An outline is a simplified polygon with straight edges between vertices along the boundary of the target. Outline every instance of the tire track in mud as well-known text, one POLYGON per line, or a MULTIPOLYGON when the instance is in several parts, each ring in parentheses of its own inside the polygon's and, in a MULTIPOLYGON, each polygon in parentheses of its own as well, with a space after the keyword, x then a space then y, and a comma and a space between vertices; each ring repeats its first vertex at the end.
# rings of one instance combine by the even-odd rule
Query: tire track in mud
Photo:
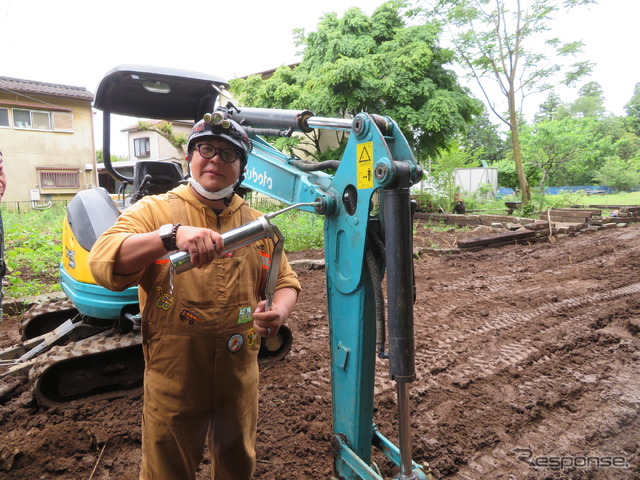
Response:
MULTIPOLYGON (((637 379, 640 372, 638 367, 631 365, 618 372, 614 380, 603 380, 601 387, 615 393, 604 399, 601 391, 592 392, 587 384, 579 413, 574 414, 563 409, 552 410, 542 419, 512 441, 502 442, 496 447, 477 452, 454 475, 443 477, 452 480, 494 480, 501 473, 507 478, 520 479, 539 471, 543 472, 542 478, 548 478, 544 473, 547 469, 530 464, 540 458, 558 462, 565 461, 567 466, 574 462, 579 467, 567 471, 566 475, 570 475, 569 471, 582 470, 591 474, 588 478, 620 480, 637 478, 631 468, 630 457, 613 437, 617 436, 624 439, 627 427, 632 428, 640 412, 640 384, 637 379), (617 467, 600 467, 597 462, 608 461, 615 458, 617 467), (587 462, 587 457, 592 458, 590 467, 587 462)), ((540 387, 549 390, 556 388, 547 381, 540 381, 540 387)), ((596 381, 586 381, 588 385, 596 381)), ((557 478, 574 478, 563 476, 557 478)))
MULTIPOLYGON (((439 387, 444 383, 476 381, 504 370, 527 362, 540 352, 540 348, 532 345, 529 338, 499 346, 499 352, 473 355, 468 357, 468 362, 456 369, 450 370, 460 359, 462 348, 456 349, 456 345, 463 345, 471 339, 497 331, 512 329, 524 324, 533 322, 543 316, 556 315, 585 305, 614 300, 620 297, 640 292, 640 282, 606 292, 572 297, 552 303, 545 303, 530 311, 501 315, 476 327, 468 328, 458 332, 447 325, 431 325, 423 332, 419 332, 422 337, 432 337, 427 348, 416 348, 416 371, 421 390, 439 387)), ((491 283, 487 285, 485 277, 478 278, 479 282, 474 285, 466 284, 476 293, 468 302, 471 306, 480 298, 495 302, 495 293, 501 293, 515 282, 523 282, 521 276, 529 273, 525 270, 491 278, 491 283)), ((615 251, 605 257, 588 258, 581 262, 557 266, 548 274, 556 275, 580 265, 595 264, 604 260, 609 264, 624 257, 631 251, 640 250, 640 246, 634 246, 615 251)), ((569 319, 536 333, 542 337, 559 339, 558 335, 584 324, 592 316, 587 314, 569 319)), ((377 359, 375 388, 374 392, 376 396, 396 389, 396 383, 387 377, 388 361, 377 359)), ((324 367, 306 373, 302 380, 311 385, 330 385, 330 368, 324 367)), ((309 333, 308 340, 328 342, 328 331, 324 327, 309 333)), ((544 289, 533 285, 526 293, 533 295, 544 289)), ((535 365, 552 359, 548 355, 535 360, 535 365)), ((293 347, 292 356, 307 353, 304 348, 299 352, 293 347)), ((462 286, 458 285, 452 288, 459 291, 462 286)), ((519 289, 519 295, 525 290, 519 289)), ((461 308, 459 302, 455 308, 461 308)))
MULTIPOLYGON (((479 353, 475 355, 470 355, 467 362, 458 368, 451 368, 461 357, 461 353, 457 351, 456 346, 461 346, 473 339, 478 344, 478 337, 502 330, 514 329, 527 324, 533 324, 542 317, 558 315, 587 305, 610 301, 640 292, 640 282, 611 290, 612 291, 576 296, 552 303, 545 303, 530 311, 499 315, 477 327, 473 327, 457 332, 444 326, 434 329, 447 336, 430 339, 428 348, 416 348, 416 372, 421 381, 427 381, 427 388, 440 387, 443 382, 475 381, 497 373, 505 369, 528 361, 535 354, 540 353, 540 348, 532 345, 529 338, 502 345, 496 353, 479 353)), ((589 313, 568 319, 538 332, 535 336, 558 339, 561 334, 564 338, 564 332, 571 332, 592 318, 589 313)), ((384 393, 396 385, 390 380, 378 377, 376 381, 376 394, 384 393)), ((482 348, 481 341, 477 347, 482 348)))
MULTIPOLYGON (((449 291, 458 292, 462 289, 480 290, 481 289, 493 293, 502 293, 516 283, 525 281, 531 274, 527 268, 520 268, 518 271, 504 275, 491 277, 491 282, 487 284, 484 275, 474 278, 463 284, 453 284, 439 286, 444 291, 449 291)), ((630 253, 640 252, 640 245, 630 246, 624 244, 624 248, 620 248, 611 252, 605 257, 588 257, 575 262, 572 259, 571 254, 563 258, 568 259, 568 263, 564 264, 554 264, 553 268, 543 272, 557 277, 579 267, 601 264, 604 267, 609 267, 619 260, 627 258, 630 253)), ((619 245, 615 245, 611 248, 619 247, 619 245)))

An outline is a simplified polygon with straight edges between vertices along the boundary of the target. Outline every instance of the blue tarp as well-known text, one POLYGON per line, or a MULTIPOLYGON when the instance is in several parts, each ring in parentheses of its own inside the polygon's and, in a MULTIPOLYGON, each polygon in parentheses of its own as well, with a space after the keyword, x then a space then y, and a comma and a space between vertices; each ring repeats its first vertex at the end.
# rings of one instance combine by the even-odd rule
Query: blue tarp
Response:
POLYGON ((590 192, 603 192, 609 194, 614 193, 612 189, 608 187, 600 185, 585 185, 581 186, 573 186, 551 187, 545 187, 545 194, 555 195, 564 192, 575 192, 579 191, 590 192))
MULTIPOLYGON (((584 185, 580 186, 572 186, 550 187, 545 187, 545 194, 552 195, 556 195, 565 192, 573 192, 584 191, 585 193, 592 192, 605 193, 607 194, 614 193, 612 189, 608 187, 600 185, 584 185)), ((500 198, 511 195, 515 195, 515 191, 513 189, 504 187, 499 187, 496 192, 496 198, 500 198)))
POLYGON ((499 199, 504 198, 502 197, 508 196, 515 195, 515 191, 513 189, 504 187, 498 187, 496 191, 496 198, 499 199))

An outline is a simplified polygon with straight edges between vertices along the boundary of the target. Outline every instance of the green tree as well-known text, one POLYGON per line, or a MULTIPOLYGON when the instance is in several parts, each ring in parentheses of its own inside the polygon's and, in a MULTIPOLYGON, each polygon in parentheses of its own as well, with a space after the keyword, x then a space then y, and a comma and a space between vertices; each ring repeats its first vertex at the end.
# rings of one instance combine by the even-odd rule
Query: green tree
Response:
POLYGON ((616 191, 627 191, 640 186, 640 173, 637 166, 623 160, 616 156, 606 157, 604 165, 595 173, 595 179, 601 184, 609 187, 616 191))
POLYGON ((560 9, 595 3, 595 0, 536 0, 529 2, 517 0, 423 0, 429 7, 425 11, 430 19, 435 19, 450 27, 453 42, 460 61, 466 68, 470 76, 476 80, 492 110, 509 128, 513 149, 513 155, 521 191, 523 206, 530 200, 531 194, 524 170, 520 144, 518 116, 521 112, 523 100, 529 94, 550 89, 552 79, 564 72, 563 83, 570 85, 591 70, 590 62, 577 62, 569 66, 558 62, 560 58, 577 53, 582 46, 581 42, 562 43, 558 38, 547 38, 545 44, 550 50, 541 46, 540 40, 549 29, 549 25, 560 9), (490 91, 491 84, 497 86, 508 105, 508 114, 504 115, 498 109, 490 91))
POLYGON ((543 103, 539 105, 539 110, 534 116, 534 123, 539 123, 541 122, 555 119, 558 115, 562 115, 563 103, 559 96, 552 90, 548 95, 547 99, 543 103))
POLYGON ((559 120, 550 120, 538 123, 531 127, 524 127, 521 132, 522 147, 525 157, 541 171, 539 186, 544 198, 544 190, 551 172, 564 164, 582 157, 583 153, 587 148, 592 139, 592 135, 587 129, 581 128, 581 121, 571 118, 566 118, 559 120))
MULTIPOLYGON (((518 174, 515 167, 515 164, 511 158, 506 158, 491 165, 498 169, 498 183, 500 187, 510 188, 517 192, 519 188, 519 183, 518 174)), ((523 167, 528 184, 536 184, 540 182, 541 170, 529 162, 524 162, 523 167)))
POLYGON ((319 116, 336 117, 350 117, 363 111, 388 116, 394 119, 416 151, 419 160, 424 160, 445 148, 455 135, 465 130, 466 126, 481 109, 481 103, 458 84, 457 75, 444 66, 453 60, 453 52, 438 46, 440 30, 436 25, 407 26, 402 10, 403 2, 393 1, 382 4, 369 18, 358 8, 350 8, 341 18, 332 12, 323 17, 316 31, 306 34, 303 29, 296 32, 297 45, 302 48, 303 61, 293 68, 281 68, 269 79, 256 77, 231 81, 232 92, 243 104, 258 107, 309 109, 319 116))
MULTIPOLYGON (((96 151, 96 162, 99 163, 103 163, 104 160, 103 155, 103 151, 104 150, 100 149, 96 151)), ((111 156, 111 162, 126 161, 129 159, 127 158, 122 156, 112 155, 111 156)))
POLYGON ((628 116, 629 123, 634 133, 640 136, 640 82, 635 85, 633 96, 625 106, 625 110, 628 116))
POLYGON ((590 116, 599 118, 604 116, 606 112, 604 104, 605 99, 602 88, 598 82, 589 82, 582 87, 581 87, 578 93, 578 98, 571 104, 570 109, 572 116, 579 117, 588 117, 590 116))
POLYGON ((615 152, 622 160, 629 161, 640 161, 640 137, 632 132, 624 132, 614 143, 615 152))
POLYGON ((431 168, 429 174, 438 191, 444 193, 447 199, 444 206, 442 206, 444 210, 450 210, 454 195, 459 190, 455 185, 455 178, 454 171, 458 168, 465 168, 476 167, 480 165, 480 161, 476 155, 482 152, 477 150, 476 154, 465 149, 460 148, 454 144, 449 149, 441 151, 436 155, 431 163, 431 168))
POLYGON ((498 127, 489 117, 488 113, 485 108, 482 114, 478 116, 468 128, 466 134, 462 135, 459 143, 460 147, 468 151, 469 155, 485 161, 491 163, 504 159, 507 151, 507 146, 503 137, 498 127))
POLYGON ((589 116, 588 117, 578 118, 569 117, 562 119, 566 126, 567 131, 572 128, 575 136, 586 139, 570 161, 558 166, 550 172, 547 183, 550 186, 575 185, 586 185, 595 183, 594 174, 603 164, 607 157, 617 155, 616 143, 624 133, 623 124, 620 118, 608 116, 601 118, 589 116))

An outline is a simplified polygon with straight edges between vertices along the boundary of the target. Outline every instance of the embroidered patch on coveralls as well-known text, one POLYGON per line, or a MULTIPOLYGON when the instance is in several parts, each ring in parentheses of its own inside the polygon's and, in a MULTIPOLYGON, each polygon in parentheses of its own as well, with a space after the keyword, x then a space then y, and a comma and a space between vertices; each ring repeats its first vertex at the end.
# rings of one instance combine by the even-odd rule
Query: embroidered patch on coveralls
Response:
POLYGON ((181 321, 186 321, 190 324, 188 325, 193 325, 197 322, 201 322, 199 316, 192 312, 186 309, 184 309, 180 312, 179 317, 181 321))
POLYGON ((252 321, 252 316, 251 307, 249 306, 250 307, 245 307, 240 309, 238 318, 237 320, 237 324, 243 324, 252 321))
POLYGON ((241 350, 244 344, 244 339, 242 335, 240 334, 234 334, 229 338, 227 346, 229 351, 232 353, 236 353, 241 350))
POLYGON ((173 297, 169 294, 164 293, 162 288, 158 285, 156 287, 159 297, 158 302, 157 300, 156 306, 165 310, 169 310, 174 302, 173 297))
POLYGON ((254 328, 251 328, 247 333, 247 345, 250 347, 254 345, 256 343, 257 339, 257 334, 254 328))

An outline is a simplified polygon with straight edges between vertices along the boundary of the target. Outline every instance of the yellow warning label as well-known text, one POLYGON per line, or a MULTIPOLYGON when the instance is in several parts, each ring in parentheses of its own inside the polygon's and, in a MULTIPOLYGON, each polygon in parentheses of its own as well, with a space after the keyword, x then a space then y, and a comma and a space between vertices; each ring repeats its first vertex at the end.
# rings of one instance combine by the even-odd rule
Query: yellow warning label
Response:
POLYGON ((356 152, 357 158, 357 189, 366 189, 373 188, 373 142, 366 142, 364 143, 357 144, 356 152))

